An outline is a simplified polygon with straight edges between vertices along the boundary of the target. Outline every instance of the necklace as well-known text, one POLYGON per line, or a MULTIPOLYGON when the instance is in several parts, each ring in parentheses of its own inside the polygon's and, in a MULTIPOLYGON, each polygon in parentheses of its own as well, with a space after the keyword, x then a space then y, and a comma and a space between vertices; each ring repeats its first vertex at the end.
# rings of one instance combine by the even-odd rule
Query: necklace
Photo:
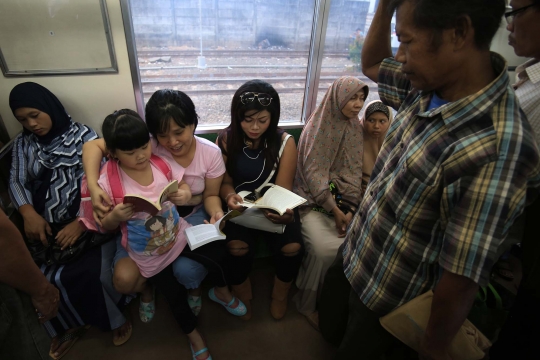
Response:
POLYGON ((246 156, 250 159, 254 160, 257 159, 262 152, 262 148, 259 152, 256 157, 252 157, 248 155, 246 151, 245 151, 248 146, 247 146, 243 148, 243 151, 246 156))

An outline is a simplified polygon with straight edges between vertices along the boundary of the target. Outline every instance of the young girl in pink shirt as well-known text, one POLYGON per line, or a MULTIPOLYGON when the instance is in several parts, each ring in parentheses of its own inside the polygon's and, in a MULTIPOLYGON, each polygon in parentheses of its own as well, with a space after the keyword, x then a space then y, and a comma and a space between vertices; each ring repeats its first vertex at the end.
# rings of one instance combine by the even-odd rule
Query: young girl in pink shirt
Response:
MULTIPOLYGON (((102 227, 106 230, 122 229, 122 245, 139 268, 141 274, 152 282, 165 296, 177 321, 184 332, 189 338, 194 359, 212 359, 196 327, 197 319, 187 302, 187 289, 177 281, 173 272, 174 262, 178 261, 180 255, 189 257, 192 253, 186 246, 185 228, 190 226, 178 213, 175 205, 185 204, 191 197, 190 187, 183 181, 179 181, 179 191, 173 194, 162 204, 162 208, 155 216, 142 212, 135 212, 132 205, 119 202, 101 220, 102 227)), ((141 195, 152 201, 157 201, 161 191, 172 179, 180 180, 183 176, 183 167, 171 167, 166 161, 152 153, 147 126, 135 111, 125 109, 116 112, 105 119, 102 129, 106 147, 113 159, 103 169, 97 184, 113 199, 115 194, 112 188, 114 181, 120 181, 124 194, 130 193, 141 195), (116 171, 109 171, 111 166, 116 171)), ((244 304, 233 298, 229 305, 238 304, 231 311, 245 314, 246 310, 244 304)), ((86 217, 85 222, 91 221, 86 217)))

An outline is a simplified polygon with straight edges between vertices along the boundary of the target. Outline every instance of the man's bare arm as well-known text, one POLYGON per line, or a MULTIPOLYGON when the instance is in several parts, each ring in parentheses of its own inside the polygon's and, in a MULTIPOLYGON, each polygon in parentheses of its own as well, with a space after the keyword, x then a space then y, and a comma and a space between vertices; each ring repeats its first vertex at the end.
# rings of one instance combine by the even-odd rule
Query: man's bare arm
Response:
POLYGON ((431 314, 420 351, 421 359, 449 359, 447 351, 451 342, 464 322, 468 315, 478 291, 478 285, 468 278, 444 270, 441 279, 435 288, 433 301, 431 310, 431 314))
POLYGON ((390 0, 381 0, 375 14, 362 48, 362 71, 365 76, 376 82, 378 81, 378 76, 380 64, 384 59, 392 56, 391 43, 390 28, 392 17, 388 9, 389 9, 390 0))

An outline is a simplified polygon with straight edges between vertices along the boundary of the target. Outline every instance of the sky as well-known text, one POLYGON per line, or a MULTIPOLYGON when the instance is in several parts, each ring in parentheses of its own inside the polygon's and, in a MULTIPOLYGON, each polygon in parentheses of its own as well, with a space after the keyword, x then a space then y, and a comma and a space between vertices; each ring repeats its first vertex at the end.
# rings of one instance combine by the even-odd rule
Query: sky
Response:
POLYGON ((376 0, 369 0, 370 4, 369 11, 369 13, 372 13, 376 10, 374 9, 375 7, 376 0))

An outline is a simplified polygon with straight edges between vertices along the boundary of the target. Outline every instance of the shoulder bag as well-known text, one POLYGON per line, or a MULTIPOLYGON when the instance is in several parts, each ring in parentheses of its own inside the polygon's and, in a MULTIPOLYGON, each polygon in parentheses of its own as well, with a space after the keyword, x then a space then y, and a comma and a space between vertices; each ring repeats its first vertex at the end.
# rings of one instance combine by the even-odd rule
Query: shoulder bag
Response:
MULTIPOLYGON (((247 208, 241 215, 229 220, 231 222, 248 228, 260 230, 273 233, 282 234, 284 233, 286 225, 284 224, 276 224, 269 220, 259 208, 247 208)), ((277 162, 266 180, 254 191, 258 197, 261 193, 261 192, 264 187, 274 185, 270 182, 277 168, 277 162)), ((287 141, 292 135, 288 134, 282 142, 278 156, 278 160, 280 159, 287 141)))
MULTIPOLYGON (((433 296, 433 291, 430 290, 406 303, 380 319, 380 323, 388 332, 408 346, 418 352, 420 348, 420 344, 429 321, 433 296)), ((491 346, 491 342, 468 320, 466 319, 453 340, 449 349, 449 354, 452 359, 459 360, 476 360, 483 359, 485 355, 484 351, 491 346)))

